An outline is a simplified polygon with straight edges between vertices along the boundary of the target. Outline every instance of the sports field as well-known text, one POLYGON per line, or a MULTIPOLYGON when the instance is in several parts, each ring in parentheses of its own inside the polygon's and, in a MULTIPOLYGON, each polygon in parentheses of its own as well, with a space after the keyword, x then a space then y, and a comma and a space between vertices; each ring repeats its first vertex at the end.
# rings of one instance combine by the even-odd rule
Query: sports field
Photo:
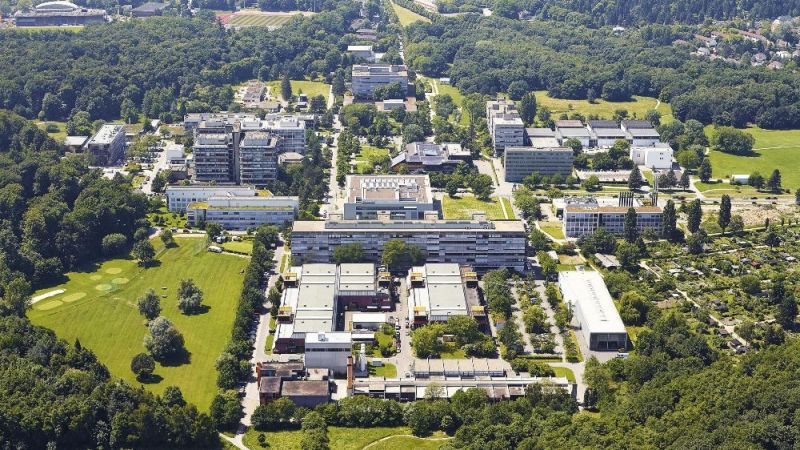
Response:
POLYGON ((133 356, 144 351, 143 340, 146 333, 145 319, 138 312, 136 300, 150 288, 161 296, 162 315, 170 319, 183 335, 188 356, 183 360, 157 365, 152 382, 144 385, 148 389, 160 394, 169 384, 180 387, 187 401, 193 402, 202 410, 207 410, 217 389, 215 363, 230 336, 243 278, 242 272, 248 262, 247 258, 207 252, 205 238, 176 238, 177 247, 166 249, 158 238, 152 240, 157 252, 157 263, 149 268, 140 268, 133 259, 115 259, 67 274, 65 283, 37 291, 35 295, 63 289, 61 293, 35 303, 28 314, 33 323, 52 329, 59 337, 71 343, 78 339, 84 347, 90 348, 114 375, 139 385, 129 367, 133 356), (198 315, 186 316, 178 311, 176 293, 179 281, 191 277, 204 293, 204 303, 210 309, 198 315))
MULTIPOLYGON (((757 171, 767 179, 775 168, 781 171, 783 187, 794 190, 800 187, 800 171, 798 171, 800 154, 800 130, 766 130, 756 127, 750 127, 745 130, 755 137, 754 149, 756 153, 752 156, 739 156, 711 150, 710 154, 713 178, 724 179, 734 174, 748 174, 757 171)), ((713 126, 707 126, 706 132, 710 139, 714 132, 713 126)))
POLYGON ((391 2, 393 8, 398 17, 400 25, 404 27, 416 22, 419 21, 430 23, 430 19, 427 18, 408 9, 391 2))
POLYGON ((554 120, 562 113, 578 112, 585 116, 596 115, 604 119, 612 119, 614 112, 619 109, 627 110, 630 118, 635 118, 643 119, 647 111, 657 109, 662 115, 662 121, 673 121, 671 107, 663 102, 659 103, 656 98, 635 96, 632 101, 624 102, 608 102, 598 98, 593 104, 585 100, 555 99, 549 96, 546 91, 535 91, 538 107, 547 106, 551 111, 554 120))
POLYGON ((218 14, 223 23, 229 24, 234 27, 257 27, 278 28, 297 16, 314 14, 309 12, 304 13, 298 12, 270 12, 255 10, 245 10, 230 14, 218 14))

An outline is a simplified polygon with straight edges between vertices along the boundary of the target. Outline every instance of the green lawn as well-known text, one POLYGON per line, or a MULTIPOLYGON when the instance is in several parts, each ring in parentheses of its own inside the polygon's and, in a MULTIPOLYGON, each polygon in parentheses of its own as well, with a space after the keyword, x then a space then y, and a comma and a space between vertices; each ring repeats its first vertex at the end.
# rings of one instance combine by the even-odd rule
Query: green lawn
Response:
MULTIPOLYGON (((767 179, 775 168, 781 171, 783 186, 793 190, 800 187, 800 171, 792 170, 796 166, 800 152, 800 130, 766 130, 756 127, 750 127, 745 130, 756 138, 754 146, 755 156, 739 156, 711 150, 710 154, 713 176, 717 179, 729 178, 732 174, 749 174, 755 171, 759 172, 767 179)), ((714 134, 713 126, 706 126, 706 133, 710 137, 714 134)))
MULTIPOLYGON (((404 427, 351 428, 328 426, 329 448, 339 450, 360 450, 369 446, 370 449, 377 448, 391 449, 396 448, 438 448, 438 444, 434 447, 403 446, 399 447, 389 447, 370 444, 388 436, 403 435, 411 435, 410 430, 404 427)), ((295 430, 289 431, 265 432, 269 449, 276 450, 299 450, 303 431, 295 430)), ((258 442, 259 432, 250 428, 244 436, 244 444, 252 450, 262 449, 258 442)), ((383 442, 387 444, 392 443, 400 437, 383 442)), ((433 438, 442 438, 442 433, 436 433, 433 438)), ((426 440, 416 439, 421 442, 426 440)))
POLYGON ((698 180, 695 182, 695 186, 707 197, 720 197, 725 194, 729 195, 732 197, 738 197, 742 198, 774 196, 777 195, 769 192, 760 192, 754 187, 747 185, 731 185, 727 180, 720 183, 703 183, 698 180))
POLYGON ((575 383, 576 380, 573 372, 571 369, 564 367, 557 367, 551 366, 555 373, 555 377, 566 377, 571 383, 575 383))
POLYGON ((225 242, 221 245, 224 250, 233 252, 237 253, 241 253, 249 255, 252 253, 253 245, 253 240, 244 240, 242 241, 229 241, 225 242))
MULTIPOLYGON (((438 79, 430 78, 426 79, 437 88, 439 95, 449 95, 458 109, 463 111, 462 108, 463 96, 459 89, 454 86, 447 84, 443 84, 438 81, 438 79)), ((467 114, 462 113, 458 123, 463 126, 469 126, 469 118, 467 114)))
POLYGON ((270 333, 266 340, 265 345, 265 353, 269 355, 273 354, 272 353, 272 350, 274 338, 274 333, 270 333))
MULTIPOLYGON (((318 81, 298 80, 291 80, 292 93, 295 97, 301 92, 305 94, 310 98, 321 94, 327 101, 330 93, 330 85, 318 81)), ((270 86, 273 97, 277 98, 281 93, 281 80, 274 80, 267 83, 268 86, 270 86)))
MULTIPOLYGON (((497 197, 491 198, 490 201, 482 201, 471 195, 463 194, 459 197, 453 198, 446 194, 442 200, 442 207, 445 219, 454 220, 470 220, 473 213, 484 212, 489 220, 506 220, 503 209, 497 197)), ((510 203, 505 199, 507 211, 510 213, 509 219, 513 219, 513 213, 510 207, 510 203)))
POLYGON ((451 351, 443 352, 439 355, 441 359, 462 359, 466 358, 466 354, 464 348, 455 348, 451 351))
POLYGON ((430 438, 420 438, 412 436, 395 436, 388 439, 367 447, 371 450, 405 450, 409 449, 420 450, 435 450, 439 448, 451 438, 434 437, 430 438))
MULTIPOLYGON (((626 102, 610 102, 600 99, 591 104, 586 100, 557 99, 549 96, 546 91, 535 91, 538 107, 546 106, 550 109, 554 118, 556 118, 562 113, 578 112, 585 116, 592 115, 597 115, 601 118, 606 119, 612 119, 615 110, 620 109, 624 109, 628 111, 629 117, 643 119, 647 111, 655 109, 657 102, 656 98, 634 96, 632 101, 626 102)), ((662 121, 672 121, 672 115, 671 107, 667 104, 662 102, 657 109, 662 115, 662 121)))
POLYGON ((369 368, 369 372, 370 376, 382 377, 389 378, 397 378, 397 369, 395 365, 388 363, 384 363, 384 365, 379 367, 370 365, 369 368))
POLYGON ((393 8, 398 17, 401 26, 405 27, 409 25, 418 21, 422 21, 430 24, 430 19, 429 19, 410 10, 391 2, 393 8))
POLYGON ((187 222, 185 214, 183 216, 177 213, 170 213, 164 204, 156 213, 149 213, 147 216, 148 220, 153 224, 164 227, 181 229, 186 228, 187 222), (162 222, 156 223, 156 218, 159 217, 164 221, 162 222))
POLYGON ((179 386, 187 400, 194 403, 202 410, 207 410, 217 389, 215 363, 230 336, 243 277, 241 273, 247 264, 247 259, 229 255, 214 254, 206 251, 205 238, 177 238, 177 248, 164 249, 159 239, 152 240, 158 254, 158 265, 146 269, 139 267, 133 259, 114 259, 81 271, 67 273, 64 284, 40 290, 34 295, 58 289, 66 289, 64 293, 36 303, 28 314, 33 323, 52 329, 61 338, 69 342, 79 339, 82 345, 91 349, 113 374, 134 384, 139 385, 130 369, 132 356, 144 351, 143 339, 147 331, 144 320, 137 311, 136 300, 150 288, 167 297, 161 299, 162 315, 168 317, 184 336, 186 349, 189 353, 188 362, 157 365, 154 376, 158 380, 144 387, 159 394, 168 385, 179 386), (204 293, 204 304, 210 308, 206 313, 190 316, 182 315, 177 307, 176 291, 179 281, 191 277, 204 293))
POLYGON ((66 122, 50 121, 45 122, 38 122, 37 125, 39 128, 46 131, 49 124, 58 128, 58 132, 48 132, 48 135, 58 142, 59 144, 63 144, 65 139, 67 135, 66 128, 66 122))
POLYGON ((371 173, 371 171, 375 166, 375 165, 383 162, 390 157, 389 149, 383 149, 367 145, 361 145, 360 152, 356 155, 355 162, 356 164, 355 169, 357 173, 371 173))
POLYGON ((539 222, 539 226, 544 233, 548 234, 555 239, 565 239, 564 230, 563 232, 562 224, 558 222, 539 222))

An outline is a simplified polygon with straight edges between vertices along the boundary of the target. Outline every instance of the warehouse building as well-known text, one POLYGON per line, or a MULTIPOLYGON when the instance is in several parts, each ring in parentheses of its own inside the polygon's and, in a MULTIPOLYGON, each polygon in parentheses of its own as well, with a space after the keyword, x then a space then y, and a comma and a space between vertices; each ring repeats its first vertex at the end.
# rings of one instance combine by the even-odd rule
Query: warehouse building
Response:
POLYGON ((535 172, 541 175, 550 176, 558 174, 565 177, 572 175, 573 161, 573 150, 565 147, 545 148, 523 147, 506 147, 504 155, 504 179, 508 182, 520 182, 526 177, 535 172))
POLYGON ((429 178, 425 175, 347 175, 345 192, 348 196, 344 204, 344 218, 348 220, 375 220, 379 213, 388 213, 392 219, 399 219, 416 220, 424 218, 426 211, 436 211, 433 200, 429 178))
POLYGON ((429 263, 422 266, 412 267, 408 274, 407 280, 408 294, 408 320, 414 326, 419 326, 432 322, 446 322, 451 316, 472 316, 475 311, 477 320, 484 321, 485 317, 484 309, 479 300, 477 275, 471 267, 462 267, 454 263, 429 263))
POLYGON ((602 351, 616 351, 627 348, 628 342, 626 329, 601 276, 597 271, 567 271, 559 273, 559 285, 564 301, 571 306, 576 320, 580 329, 579 333, 586 346, 591 350, 602 351))
POLYGON ((521 272, 525 271, 525 249, 526 233, 522 221, 487 221, 484 215, 475 215, 472 220, 440 220, 426 215, 426 220, 392 220, 379 214, 379 220, 345 220, 333 215, 326 221, 295 221, 292 233, 292 255, 306 262, 331 262, 335 247, 344 244, 358 243, 362 245, 364 261, 379 262, 386 242, 392 239, 401 239, 408 244, 415 245, 425 252, 429 263, 453 263, 472 266, 479 272, 504 267, 521 272))

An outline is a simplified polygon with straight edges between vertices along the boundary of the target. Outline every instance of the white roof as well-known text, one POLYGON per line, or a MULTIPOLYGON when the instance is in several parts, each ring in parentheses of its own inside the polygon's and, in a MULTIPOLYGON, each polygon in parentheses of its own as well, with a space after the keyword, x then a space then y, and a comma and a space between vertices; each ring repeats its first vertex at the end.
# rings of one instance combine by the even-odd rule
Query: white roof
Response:
POLYGON ((602 278, 598 272, 590 271, 566 271, 559 273, 559 284, 564 300, 570 303, 576 311, 580 310, 585 321, 580 325, 585 328, 591 333, 626 333, 625 327, 602 278))
POLYGON ((409 316, 413 317, 413 307, 424 307, 426 312, 431 316, 439 316, 464 315, 468 314, 466 295, 462 282, 459 264, 453 263, 429 263, 424 266, 412 267, 410 273, 422 273, 424 278, 424 286, 411 288, 409 295, 409 316))
POLYGON ((351 333, 342 331, 343 332, 328 332, 310 333, 306 333, 305 340, 305 344, 332 343, 352 343, 352 338, 351 333))
POLYGON ((378 312, 358 312, 352 314, 352 322, 357 323, 386 323, 386 314, 378 312))
POLYGON ((347 51, 349 52, 358 51, 372 51, 373 46, 369 45, 351 45, 347 47, 347 51))

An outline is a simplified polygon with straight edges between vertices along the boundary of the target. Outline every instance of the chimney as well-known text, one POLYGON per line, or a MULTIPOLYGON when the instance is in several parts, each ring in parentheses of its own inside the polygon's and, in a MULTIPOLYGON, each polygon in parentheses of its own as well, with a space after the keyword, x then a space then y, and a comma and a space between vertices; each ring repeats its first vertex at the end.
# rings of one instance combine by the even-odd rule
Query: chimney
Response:
POLYGON ((352 355, 347 357, 347 388, 348 392, 352 392, 353 388, 353 359, 352 355))

